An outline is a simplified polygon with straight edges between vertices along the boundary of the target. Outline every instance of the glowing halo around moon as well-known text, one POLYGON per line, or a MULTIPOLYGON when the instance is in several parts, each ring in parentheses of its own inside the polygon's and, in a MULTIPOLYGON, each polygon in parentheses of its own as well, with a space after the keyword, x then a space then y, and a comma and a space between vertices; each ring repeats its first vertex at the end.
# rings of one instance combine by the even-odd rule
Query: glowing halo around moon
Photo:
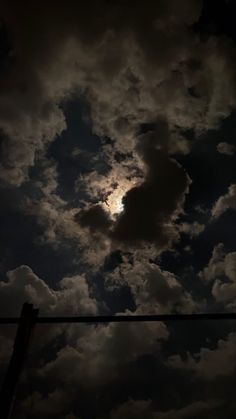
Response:
POLYGON ((124 206, 123 199, 127 192, 131 189, 136 185, 138 184, 137 178, 133 178, 132 180, 128 179, 124 179, 120 181, 118 185, 107 195, 105 200, 103 200, 102 204, 105 210, 109 212, 111 218, 114 220, 124 211, 124 206))
POLYGON ((122 201, 124 196, 127 191, 125 189, 125 191, 118 187, 118 188, 113 191, 107 198, 105 202, 104 202, 106 210, 108 210, 111 216, 114 217, 119 214, 124 210, 124 206, 122 201))

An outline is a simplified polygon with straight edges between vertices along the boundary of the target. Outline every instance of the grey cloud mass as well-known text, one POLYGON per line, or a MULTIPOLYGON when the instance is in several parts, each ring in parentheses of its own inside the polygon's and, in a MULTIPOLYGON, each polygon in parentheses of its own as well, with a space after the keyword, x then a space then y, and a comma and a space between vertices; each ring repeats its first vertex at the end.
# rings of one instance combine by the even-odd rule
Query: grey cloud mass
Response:
POLYGON ((2 2, 1 12, 6 24, 11 46, 8 53, 10 72, 4 75, 2 86, 2 160, 1 176, 4 181, 19 185, 27 176, 28 168, 34 165, 35 159, 44 152, 49 142, 67 126, 59 103, 76 91, 84 92, 90 103, 94 131, 100 135, 110 136, 125 150, 132 148, 135 134, 140 123, 154 121, 164 113, 173 130, 178 132, 178 128, 200 130, 214 127, 219 119, 228 115, 235 103, 235 85, 233 65, 234 49, 229 41, 212 37, 206 43, 202 43, 188 28, 199 18, 203 2, 196 0, 189 1, 187 6, 182 0, 176 8, 176 1, 147 2, 144 14, 142 2, 137 2, 135 12, 129 3, 120 2, 108 4, 102 0, 95 3, 92 15, 90 3, 77 4, 71 0, 64 8, 64 2, 50 2, 46 8, 38 4, 34 7, 29 1, 17 2, 2 2), (221 78, 224 73, 224 84, 221 78), (189 94, 192 88, 194 95, 189 94))
POLYGON ((233 184, 228 187, 228 192, 220 197, 219 198, 215 203, 212 209, 212 214, 213 218, 217 218, 225 212, 230 209, 236 209, 236 185, 234 184, 233 184))
MULTIPOLYGON (((2 0, 0 7, 0 316, 18 316, 25 300, 38 307, 42 316, 84 315, 225 312, 236 311, 236 244, 235 240, 236 178, 235 168, 236 62, 235 2, 222 0, 156 0, 138 1, 110 0, 82 1, 66 0, 32 1, 2 0)), ((13 419, 176 419, 235 419, 236 331, 234 321, 210 322, 192 322, 114 323, 81 325, 37 325, 14 404, 13 419)), ((3 376, 13 344, 15 330, 0 330, 0 382, 3 376)))
POLYGON ((207 266, 200 272, 200 276, 204 281, 208 281, 212 283, 212 294, 216 301, 223 303, 226 309, 231 310, 235 310, 236 280, 236 252, 232 252, 226 253, 223 244, 219 243, 213 250, 212 256, 207 266))
POLYGON ((96 301, 90 297, 88 286, 84 277, 78 277, 80 276, 63 278, 58 285, 58 290, 53 290, 41 279, 36 276, 28 266, 21 266, 16 269, 7 273, 7 281, 0 281, 1 316, 5 316, 8 314, 14 316, 18 314, 24 301, 30 302, 41 309, 42 313, 55 315, 61 313, 74 313, 95 314, 97 311, 96 301))
POLYGON ((235 152, 235 146, 232 144, 225 142, 220 142, 217 146, 217 151, 222 154, 229 155, 227 156, 232 156, 235 152))
POLYGON ((144 417, 148 419, 184 419, 192 417, 198 417, 203 418, 205 414, 215 412, 221 407, 221 403, 215 400, 211 400, 204 402, 200 400, 182 408, 174 410, 175 409, 164 412, 159 412, 154 410, 151 404, 151 400, 140 400, 134 401, 132 399, 122 405, 112 412, 111 419, 128 419, 132 417, 132 419, 141 419, 144 417))
POLYGON ((126 240, 131 242, 135 240, 155 241, 159 242, 161 246, 168 242, 168 230, 170 237, 175 234, 174 228, 172 229, 171 220, 175 218, 181 210, 181 204, 183 204, 185 195, 188 191, 190 181, 187 175, 177 162, 168 158, 162 151, 158 150, 155 138, 153 135, 146 136, 140 140, 138 147, 144 161, 147 167, 146 179, 141 185, 129 190, 123 199, 124 207, 124 211, 119 218, 116 225, 113 233, 115 238, 126 240))

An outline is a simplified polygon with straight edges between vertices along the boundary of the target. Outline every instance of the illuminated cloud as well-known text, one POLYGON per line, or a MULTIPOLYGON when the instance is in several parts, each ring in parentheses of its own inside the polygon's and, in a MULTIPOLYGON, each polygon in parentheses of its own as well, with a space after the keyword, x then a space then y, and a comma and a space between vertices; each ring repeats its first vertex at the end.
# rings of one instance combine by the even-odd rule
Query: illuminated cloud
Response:
POLYGON ((20 314, 21 309, 23 302, 29 302, 35 305, 35 307, 39 308, 41 313, 45 313, 53 315, 60 314, 73 313, 95 314, 97 311, 96 301, 90 297, 88 285, 85 278, 79 275, 72 277, 63 278, 59 283, 56 290, 49 287, 44 280, 38 278, 29 266, 21 266, 9 272, 7 272, 7 281, 0 281, 0 289, 1 311, 1 316, 11 315, 16 316, 20 314))
POLYGON ((228 310, 235 310, 236 304, 235 305, 236 291, 236 252, 230 252, 228 253, 225 251, 223 243, 219 243, 218 245, 214 247, 211 259, 210 259, 208 264, 198 275, 205 281, 212 283, 212 287, 211 291, 213 296, 218 303, 222 303, 228 310))
POLYGON ((236 185, 234 184, 233 184, 228 187, 228 192, 224 195, 221 196, 214 204, 211 212, 212 212, 213 219, 217 218, 225 212, 230 209, 236 209, 236 185))
POLYGON ((141 313, 151 314, 152 313, 165 313, 178 312, 191 313, 199 310, 200 304, 194 301, 190 293, 185 291, 179 280, 171 273, 167 271, 162 271, 158 265, 149 263, 148 261, 141 260, 137 257, 131 262, 126 261, 124 256, 124 261, 112 272, 108 275, 106 281, 108 289, 112 290, 125 285, 129 287, 138 311, 141 313))
POLYGON ((217 342, 217 346, 212 349, 204 348, 201 349, 200 353, 192 355, 188 354, 186 360, 181 359, 180 355, 174 355, 170 357, 168 361, 169 365, 173 368, 187 370, 191 370, 197 375, 205 380, 213 381, 216 378, 220 378, 225 376, 229 376, 234 374, 234 370, 236 366, 234 354, 236 349, 236 337, 235 333, 231 333, 225 339, 221 339, 217 342))
POLYGON ((220 142, 217 146, 217 151, 222 154, 224 154, 230 156, 234 155, 235 151, 235 146, 232 144, 225 142, 220 142))
MULTIPOLYGON (((24 301, 30 301, 47 315, 141 313, 191 313, 214 310, 235 310, 235 273, 234 228, 228 220, 235 207, 235 145, 218 139, 233 139, 236 102, 234 2, 190 0, 107 1, 103 0, 80 2, 69 0, 42 2, 3 0, 1 4, 0 41, 0 237, 1 251, 0 312, 4 315, 18 315, 24 301), (213 247, 212 257, 206 260, 213 247)), ((204 322, 198 327, 147 322, 138 324, 69 325, 50 328, 35 335, 35 364, 30 367, 32 394, 28 393, 27 374, 23 374, 21 392, 14 416, 18 418, 82 419, 86 418, 121 419, 231 418, 235 418, 235 404, 232 390, 235 346, 235 332, 229 333, 230 325, 210 329, 204 322)), ((12 335, 4 332, 0 337, 0 374, 12 345, 12 335)))
MULTIPOLYGON (((106 4, 106 13, 102 12, 104 5, 102 0, 97 2, 92 14, 90 1, 80 6, 74 2, 62 3, 55 8, 53 2, 46 8, 42 6, 34 8, 28 1, 23 1, 20 6, 14 1, 15 14, 7 1, 2 2, 1 13, 5 22, 5 30, 10 40, 6 58, 9 62, 10 72, 5 74, 5 79, 1 87, 1 99, 2 161, 0 175, 4 181, 18 186, 28 177, 28 170, 45 150, 51 141, 66 128, 65 119, 60 104, 76 91, 84 93, 91 107, 91 115, 94 132, 101 136, 106 136, 113 139, 118 150, 126 153, 133 150, 140 124, 154 122, 163 115, 163 109, 166 118, 176 138, 180 138, 180 130, 192 129, 198 132, 215 127, 220 119, 227 116, 235 105, 234 82, 234 48, 228 40, 211 37, 204 44, 189 28, 201 15, 202 1, 190 0, 187 7, 182 0, 177 9, 174 1, 148 2, 145 9, 145 19, 143 13, 143 3, 138 1, 135 10, 128 4, 121 3, 116 7, 106 4), (44 27, 44 36, 40 36, 40 27, 44 27), (27 24, 30 18, 32 25, 27 24)), ((170 149, 176 149, 175 143, 170 142, 170 149)), ((182 142, 180 149, 189 148, 182 142)))

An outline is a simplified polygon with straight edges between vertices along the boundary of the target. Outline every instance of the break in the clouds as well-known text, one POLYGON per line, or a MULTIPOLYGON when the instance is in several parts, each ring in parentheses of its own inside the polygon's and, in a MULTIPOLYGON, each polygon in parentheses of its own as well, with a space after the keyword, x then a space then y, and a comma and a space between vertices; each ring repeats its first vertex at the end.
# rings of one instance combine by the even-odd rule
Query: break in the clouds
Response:
MULTIPOLYGON (((41 314, 54 315, 184 313, 235 310, 236 282, 235 257, 235 239, 236 179, 235 166, 236 64, 235 5, 233 1, 182 0, 130 1, 104 0, 80 2, 51 0, 47 2, 3 0, 0 7, 0 311, 3 316, 18 315, 25 300, 39 308, 41 314)), ((35 330, 35 357, 31 369, 33 387, 30 395, 27 385, 27 374, 22 376, 22 386, 16 402, 15 418, 22 419, 27 415, 34 419, 111 419, 234 418, 235 342, 235 324, 228 322, 213 325, 204 322, 200 325, 152 323, 134 324, 75 325, 35 330)), ((2 372, 13 343, 13 334, 6 330, 0 334, 0 368, 2 372)))

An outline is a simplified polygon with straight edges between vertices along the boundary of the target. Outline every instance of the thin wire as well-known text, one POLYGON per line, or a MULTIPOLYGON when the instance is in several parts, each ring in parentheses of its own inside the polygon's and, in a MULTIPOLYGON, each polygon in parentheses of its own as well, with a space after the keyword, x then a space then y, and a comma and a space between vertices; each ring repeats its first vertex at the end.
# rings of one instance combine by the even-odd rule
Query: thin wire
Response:
MULTIPOLYGON (((35 319, 35 323, 47 324, 72 323, 94 323, 129 322, 137 322, 176 321, 188 321, 211 320, 236 320, 236 313, 196 313, 192 314, 167 314, 145 315, 118 315, 112 316, 108 315, 102 316, 75 316, 43 317, 38 317, 35 319)), ((0 317, 0 324, 15 324, 19 323, 20 319, 19 317, 0 317)))

